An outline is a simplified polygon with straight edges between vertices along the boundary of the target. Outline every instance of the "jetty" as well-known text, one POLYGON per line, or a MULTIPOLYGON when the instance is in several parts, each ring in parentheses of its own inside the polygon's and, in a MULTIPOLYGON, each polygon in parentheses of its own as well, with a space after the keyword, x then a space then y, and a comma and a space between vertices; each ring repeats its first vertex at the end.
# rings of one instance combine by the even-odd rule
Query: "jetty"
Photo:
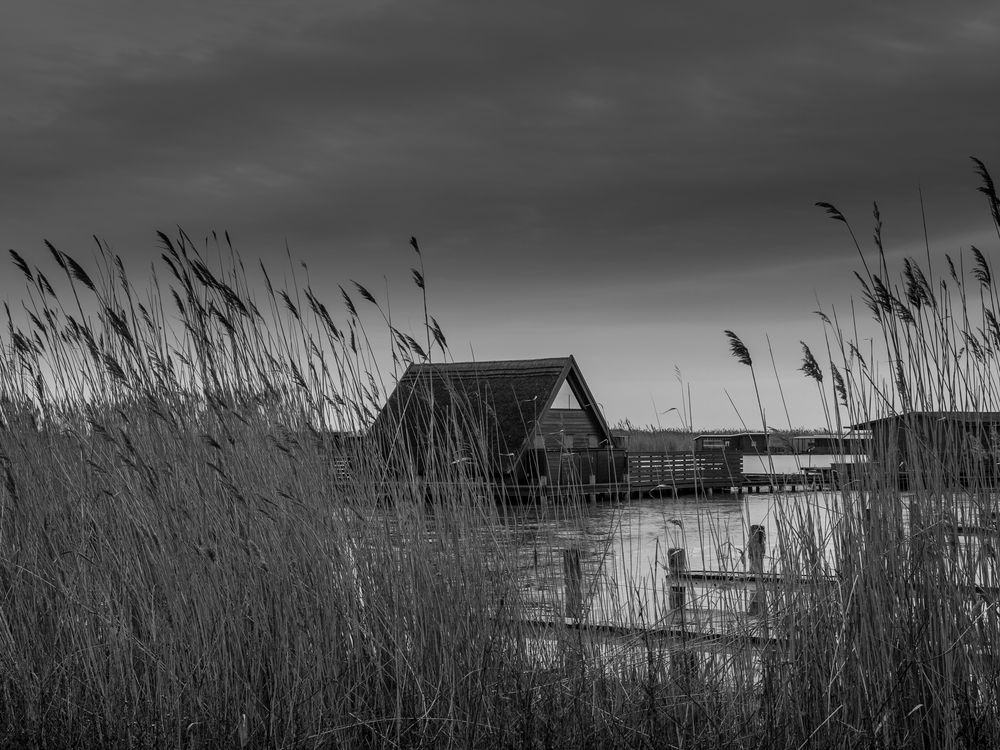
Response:
POLYGON ((384 446, 387 463, 403 455, 402 474, 419 477, 428 487, 450 475, 435 464, 445 444, 449 463, 464 462, 508 498, 522 500, 574 494, 591 498, 666 497, 688 494, 709 495, 719 492, 762 492, 809 487, 836 487, 848 470, 828 463, 814 467, 811 455, 800 462, 786 460, 778 469, 765 433, 697 436, 693 450, 677 451, 630 450, 625 440, 612 432, 574 357, 540 359, 410 364, 371 427, 368 438, 384 446))
POLYGON ((761 465, 767 465, 770 457, 733 451, 712 450, 645 452, 622 449, 603 455, 588 451, 560 452, 534 458, 535 465, 544 468, 537 473, 535 483, 509 482, 503 484, 503 492, 509 497, 524 500, 549 496, 580 496, 595 500, 606 499, 670 498, 689 495, 709 497, 722 493, 738 494, 751 493, 761 494, 822 489, 827 490, 843 489, 855 481, 858 463, 834 462, 811 466, 812 456, 774 456, 775 471, 760 471, 761 465), (544 467, 559 466, 560 472, 545 472, 544 467), (796 466, 796 458, 801 458, 801 466, 796 466), (756 471, 746 471, 748 463, 756 471))

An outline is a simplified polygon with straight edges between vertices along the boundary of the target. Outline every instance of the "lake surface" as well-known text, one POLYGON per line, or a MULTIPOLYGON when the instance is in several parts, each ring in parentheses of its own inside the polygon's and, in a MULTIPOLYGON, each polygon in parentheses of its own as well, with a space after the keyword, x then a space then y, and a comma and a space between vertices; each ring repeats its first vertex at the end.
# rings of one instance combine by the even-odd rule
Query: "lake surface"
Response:
MULTIPOLYGON (((684 548, 688 570, 743 571, 749 568, 746 552, 751 525, 761 525, 765 532, 765 571, 771 567, 780 527, 778 510, 810 519, 819 547, 826 551, 827 562, 832 565, 832 547, 828 542, 832 523, 836 521, 839 492, 801 492, 770 494, 717 494, 713 497, 650 499, 576 505, 527 506, 516 510, 508 526, 520 583, 527 599, 534 604, 539 614, 554 615, 565 613, 566 581, 564 551, 578 552, 582 571, 585 607, 592 620, 600 622, 624 619, 661 622, 670 615, 669 587, 677 583, 668 571, 668 549, 684 548)), ((687 585, 690 608, 705 613, 727 609, 726 596, 746 596, 745 586, 710 583, 687 585)))
MULTIPOLYGON (((769 571, 776 561, 781 537, 797 545, 807 536, 825 575, 837 573, 832 537, 836 525, 841 522, 841 493, 826 491, 733 495, 719 492, 713 497, 653 498, 612 503, 527 505, 514 510, 505 527, 508 538, 503 542, 513 555, 518 583, 531 610, 543 617, 566 615, 567 579, 564 558, 567 551, 580 557, 583 611, 591 621, 621 624, 676 625, 678 611, 670 602, 670 587, 682 584, 686 592, 683 612, 703 630, 721 630, 732 625, 734 613, 746 613, 753 583, 675 579, 668 570, 668 549, 684 548, 688 571, 748 572, 750 567, 746 549, 751 526, 762 526, 765 534, 764 571, 769 571)), ((952 494, 940 498, 944 510, 933 528, 983 523, 980 498, 952 494)), ((971 561, 993 551, 975 533, 952 537, 959 556, 971 561)), ((910 495, 894 496, 900 504, 898 517, 907 536, 910 495)), ((969 580, 981 585, 997 585, 993 576, 974 572, 969 580)), ((989 498, 990 507, 995 507, 996 498, 989 498)))

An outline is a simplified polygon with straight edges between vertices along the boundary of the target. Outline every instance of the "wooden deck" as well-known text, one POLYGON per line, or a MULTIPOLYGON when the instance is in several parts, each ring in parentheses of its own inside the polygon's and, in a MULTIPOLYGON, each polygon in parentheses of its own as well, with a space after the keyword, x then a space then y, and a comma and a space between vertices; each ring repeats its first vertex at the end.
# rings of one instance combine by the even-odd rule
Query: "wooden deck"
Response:
MULTIPOLYGON (((523 498, 564 495, 596 498, 664 497, 694 494, 709 495, 716 491, 740 491, 748 488, 748 480, 742 471, 742 453, 729 451, 627 452, 621 451, 614 459, 598 462, 585 452, 547 456, 538 460, 538 466, 562 466, 558 473, 552 470, 538 477, 537 484, 505 483, 504 490, 509 496, 523 498)), ((784 477, 767 479, 754 477, 753 489, 778 487, 781 481, 790 486, 794 482, 784 477)), ((803 477, 798 477, 797 484, 804 485, 803 477)))

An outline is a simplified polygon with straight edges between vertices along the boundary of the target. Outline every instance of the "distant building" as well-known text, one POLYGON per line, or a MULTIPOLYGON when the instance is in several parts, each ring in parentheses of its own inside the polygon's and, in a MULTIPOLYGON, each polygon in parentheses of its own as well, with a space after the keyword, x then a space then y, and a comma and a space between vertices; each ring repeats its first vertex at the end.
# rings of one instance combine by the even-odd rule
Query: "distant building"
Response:
POLYGON ((1000 474, 1000 413, 963 411, 916 411, 904 414, 890 416, 854 425, 854 429, 865 429, 871 432, 870 450, 873 462, 892 475, 897 473, 902 484, 910 488, 922 486, 963 485, 986 481, 994 483, 1000 474))
POLYGON ((624 473, 624 452, 618 449, 620 468, 616 471, 614 438, 573 356, 559 358, 409 365, 375 422, 373 433, 393 436, 394 448, 407 451, 419 474, 433 473, 432 462, 444 454, 456 461, 466 458, 507 483, 518 485, 588 483, 592 475, 598 484, 615 480, 617 473, 624 473))
POLYGON ((768 435, 768 451, 772 454, 788 454, 794 452, 791 435, 773 432, 768 435))
POLYGON ((731 451, 747 453, 766 453, 768 444, 768 434, 763 432, 744 432, 729 434, 704 434, 694 437, 695 451, 731 451))
POLYGON ((814 434, 794 436, 791 440, 793 452, 797 454, 811 453, 821 455, 859 455, 868 453, 870 449, 871 436, 868 430, 853 430, 844 434, 814 434))

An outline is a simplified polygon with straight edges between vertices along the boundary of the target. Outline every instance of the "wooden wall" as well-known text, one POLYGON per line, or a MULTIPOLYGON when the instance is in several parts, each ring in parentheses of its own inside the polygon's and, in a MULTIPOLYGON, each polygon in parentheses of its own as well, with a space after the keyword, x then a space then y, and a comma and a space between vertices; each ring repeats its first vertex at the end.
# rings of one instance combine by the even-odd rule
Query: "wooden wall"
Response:
POLYGON ((623 450, 605 448, 587 449, 570 453, 563 451, 529 450, 523 458, 517 477, 517 483, 533 485, 537 484, 540 476, 545 476, 548 486, 588 484, 592 475, 596 483, 605 484, 624 481, 627 470, 627 453, 623 450))
MULTIPOLYGON (((600 429, 588 413, 581 409, 549 409, 538 422, 538 429, 546 450, 558 450, 562 448, 571 451, 597 447, 602 437, 600 429)), ((536 441, 536 447, 542 448, 536 441)))

